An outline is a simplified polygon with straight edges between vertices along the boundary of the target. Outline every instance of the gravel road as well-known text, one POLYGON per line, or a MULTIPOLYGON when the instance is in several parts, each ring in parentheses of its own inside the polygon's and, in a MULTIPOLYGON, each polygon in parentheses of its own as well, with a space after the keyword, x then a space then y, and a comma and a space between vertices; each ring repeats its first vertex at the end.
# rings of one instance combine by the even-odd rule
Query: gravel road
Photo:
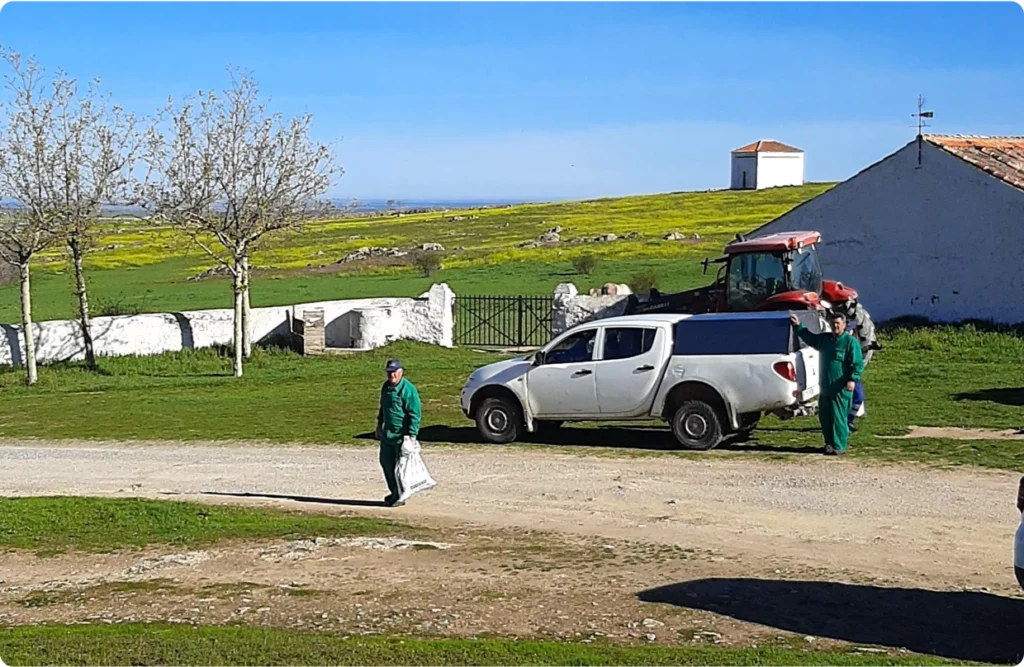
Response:
POLYGON ((299 506, 320 511, 342 509, 425 523, 469 523, 495 527, 517 527, 665 543, 705 549, 752 564, 752 572, 784 567, 846 573, 849 577, 938 588, 983 588, 1015 594, 1016 586, 1012 572, 1012 536, 1019 519, 1014 503, 1019 474, 968 469, 940 470, 914 466, 881 466, 820 457, 783 462, 747 458, 597 457, 555 451, 509 448, 441 448, 425 451, 425 459, 439 485, 401 508, 387 509, 375 504, 386 492, 373 448, 286 447, 151 443, 32 443, 0 441, 0 461, 4 495, 74 494, 154 497, 299 506))

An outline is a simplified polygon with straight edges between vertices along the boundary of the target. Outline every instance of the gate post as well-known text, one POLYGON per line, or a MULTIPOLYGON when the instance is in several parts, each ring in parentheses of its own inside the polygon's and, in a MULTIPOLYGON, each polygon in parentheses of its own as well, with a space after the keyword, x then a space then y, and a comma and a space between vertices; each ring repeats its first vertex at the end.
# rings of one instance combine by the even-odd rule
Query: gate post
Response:
POLYGON ((517 299, 518 313, 518 320, 516 342, 517 347, 523 347, 525 344, 525 334, 523 325, 524 309, 524 304, 523 302, 525 297, 519 295, 517 299))

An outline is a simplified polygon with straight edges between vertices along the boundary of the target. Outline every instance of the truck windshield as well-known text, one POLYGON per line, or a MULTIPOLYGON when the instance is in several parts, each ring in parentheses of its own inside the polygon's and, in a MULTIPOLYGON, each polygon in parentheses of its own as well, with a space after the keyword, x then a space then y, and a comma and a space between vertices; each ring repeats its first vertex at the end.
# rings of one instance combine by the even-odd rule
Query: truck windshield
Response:
POLYGON ((794 286, 799 289, 820 294, 822 286, 822 275, 816 252, 816 248, 812 245, 793 255, 792 273, 794 286))
POLYGON ((729 261, 726 285, 726 295, 730 310, 737 311, 753 310, 765 299, 787 290, 782 254, 764 252, 735 255, 729 261))

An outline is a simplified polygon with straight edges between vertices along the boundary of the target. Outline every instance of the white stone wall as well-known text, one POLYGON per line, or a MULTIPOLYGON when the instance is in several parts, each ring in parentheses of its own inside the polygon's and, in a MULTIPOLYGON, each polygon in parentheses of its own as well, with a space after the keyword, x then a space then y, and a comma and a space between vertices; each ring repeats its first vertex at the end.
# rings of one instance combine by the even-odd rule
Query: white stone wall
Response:
POLYGON ((843 183, 753 232, 752 237, 780 231, 818 230, 823 238, 819 251, 824 278, 838 280, 858 290, 861 301, 877 322, 913 315, 941 323, 975 319, 1014 324, 1024 322, 1024 274, 1019 269, 1024 241, 1024 193, 926 142, 922 148, 922 162, 918 166, 916 141, 843 183))
POLYGON ((592 320, 623 315, 627 304, 628 295, 612 295, 592 296, 580 294, 574 284, 559 284, 555 289, 552 314, 552 332, 557 335, 579 324, 592 320))
MULTIPOLYGON (((300 318, 305 310, 323 309, 325 318, 325 339, 328 347, 377 347, 399 339, 409 339, 448 347, 452 347, 454 294, 446 284, 436 285, 418 299, 393 298, 341 300, 252 309, 252 338, 256 343, 290 335, 292 318, 300 318)), ((233 335, 233 311, 229 309, 94 318, 92 324, 96 353, 100 356, 150 355, 187 349, 231 344, 233 335)), ((43 321, 34 325, 37 358, 40 363, 84 359, 84 349, 77 320, 43 321)), ((0 339, 0 365, 21 365, 25 356, 21 325, 0 325, 3 335, 0 339)))
POLYGON ((804 185, 804 153, 796 152, 762 152, 757 155, 756 189, 763 189, 775 187, 804 185))
POLYGON ((752 189, 756 188, 757 178, 757 158, 755 154, 751 153, 733 153, 731 156, 731 171, 730 188, 734 190, 747 189, 752 189))

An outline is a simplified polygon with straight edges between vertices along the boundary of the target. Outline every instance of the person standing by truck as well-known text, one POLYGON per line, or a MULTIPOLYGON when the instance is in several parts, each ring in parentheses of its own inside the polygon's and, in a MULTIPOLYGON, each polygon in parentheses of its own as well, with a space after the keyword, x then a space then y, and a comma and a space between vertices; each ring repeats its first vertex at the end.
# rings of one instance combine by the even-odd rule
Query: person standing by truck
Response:
POLYGON ((404 376, 404 371, 399 359, 390 359, 385 365, 386 379, 380 391, 380 406, 377 418, 376 435, 380 442, 379 460, 389 492, 383 502, 390 507, 404 504, 398 500, 401 493, 396 474, 396 465, 400 456, 404 437, 417 438, 421 420, 421 402, 416 388, 404 376))
MULTIPOLYGON (((857 339, 860 344, 863 361, 865 368, 872 358, 875 350, 879 348, 875 331, 875 326, 867 310, 855 299, 851 299, 846 303, 847 329, 857 339)), ((862 415, 864 400, 864 393, 862 380, 857 380, 853 394, 853 398, 848 423, 851 432, 857 430, 855 423, 857 417, 862 415)))
POLYGON ((863 362, 859 342, 846 332, 846 317, 839 312, 832 316, 832 332, 813 333, 803 325, 795 314, 791 314, 790 319, 797 335, 805 344, 819 351, 821 392, 818 412, 825 445, 824 450, 826 455, 841 455, 846 451, 849 434, 848 418, 852 403, 853 392, 863 370, 863 362))
MULTIPOLYGON (((860 355, 863 359, 865 369, 874 355, 874 350, 880 349, 878 336, 874 333, 874 324, 866 309, 855 299, 850 299, 846 304, 847 331, 860 343, 860 355)), ((862 378, 853 389, 853 403, 850 407, 850 431, 857 430, 856 418, 864 415, 864 387, 862 378)))

